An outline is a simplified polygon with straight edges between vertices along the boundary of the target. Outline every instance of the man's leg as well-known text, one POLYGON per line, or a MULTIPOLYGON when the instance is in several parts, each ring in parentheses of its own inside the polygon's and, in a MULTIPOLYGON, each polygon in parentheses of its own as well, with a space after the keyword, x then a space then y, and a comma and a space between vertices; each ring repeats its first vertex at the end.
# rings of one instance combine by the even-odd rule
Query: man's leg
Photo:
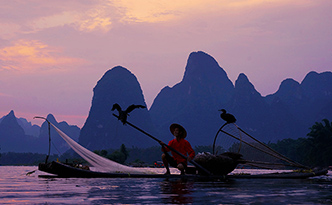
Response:
POLYGON ((162 155, 162 160, 164 165, 166 169, 166 173, 164 174, 170 174, 169 164, 168 163, 167 156, 164 152, 162 155))
POLYGON ((181 175, 184 175, 185 174, 185 170, 186 166, 182 163, 179 163, 177 166, 177 168, 181 171, 181 175))

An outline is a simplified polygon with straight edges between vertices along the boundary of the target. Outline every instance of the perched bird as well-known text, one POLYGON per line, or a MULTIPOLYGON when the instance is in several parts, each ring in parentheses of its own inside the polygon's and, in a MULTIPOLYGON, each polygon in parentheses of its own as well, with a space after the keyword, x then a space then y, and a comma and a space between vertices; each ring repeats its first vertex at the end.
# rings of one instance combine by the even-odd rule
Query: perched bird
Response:
POLYGON ((119 114, 119 115, 118 119, 124 124, 126 123, 127 117, 131 111, 137 108, 146 108, 146 106, 140 105, 135 105, 133 104, 128 107, 125 111, 122 110, 120 106, 116 103, 115 103, 112 108, 111 110, 114 111, 115 109, 118 110, 119 114))
POLYGON ((225 112, 227 111, 224 109, 220 109, 222 110, 218 110, 222 112, 220 115, 221 118, 227 122, 225 123, 234 123, 236 122, 236 118, 231 114, 225 112))

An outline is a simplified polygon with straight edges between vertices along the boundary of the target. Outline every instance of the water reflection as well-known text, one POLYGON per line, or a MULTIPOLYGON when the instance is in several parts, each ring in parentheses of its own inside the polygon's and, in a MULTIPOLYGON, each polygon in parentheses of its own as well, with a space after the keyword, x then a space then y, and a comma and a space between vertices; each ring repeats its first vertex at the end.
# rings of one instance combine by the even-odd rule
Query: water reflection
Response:
POLYGON ((29 171, 35 169, 35 167, 0 167, 0 200, 1 204, 332 204, 332 175, 330 171, 328 176, 322 176, 304 180, 268 179, 237 179, 221 182, 182 180, 172 179, 168 180, 162 179, 135 178, 107 179, 99 178, 93 179, 79 179, 71 178, 67 179, 59 178, 39 178, 37 173, 28 176, 24 175, 29 171))
POLYGON ((194 182, 185 180, 177 179, 179 180, 166 180, 160 183, 160 188, 163 195, 162 200, 163 203, 184 204, 193 203, 193 199, 192 194, 194 186, 194 182))

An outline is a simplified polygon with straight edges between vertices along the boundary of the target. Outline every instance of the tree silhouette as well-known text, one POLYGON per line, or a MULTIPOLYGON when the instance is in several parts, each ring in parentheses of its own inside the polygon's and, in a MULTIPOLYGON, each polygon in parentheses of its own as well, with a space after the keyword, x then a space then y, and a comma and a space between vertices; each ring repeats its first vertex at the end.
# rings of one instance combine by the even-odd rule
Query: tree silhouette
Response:
POLYGON ((310 131, 307 135, 308 137, 306 154, 308 161, 312 164, 316 166, 327 166, 331 165, 332 161, 332 123, 330 123, 328 119, 323 119, 324 124, 320 122, 316 122, 310 129, 310 131))
POLYGON ((322 119, 323 123, 321 122, 316 122, 313 126, 309 128, 310 132, 307 134, 308 138, 288 139, 278 140, 278 143, 269 143, 269 146, 288 157, 302 164, 313 167, 317 166, 326 167, 332 165, 332 121, 331 123, 326 119, 322 119))
POLYGON ((124 164, 124 163, 128 157, 129 155, 129 154, 124 144, 122 144, 120 148, 120 150, 116 150, 111 154, 106 157, 114 161, 119 163, 124 164))
POLYGON ((126 148, 124 144, 122 144, 120 148, 120 152, 124 155, 125 160, 124 161, 128 158, 129 154, 129 153, 126 148))

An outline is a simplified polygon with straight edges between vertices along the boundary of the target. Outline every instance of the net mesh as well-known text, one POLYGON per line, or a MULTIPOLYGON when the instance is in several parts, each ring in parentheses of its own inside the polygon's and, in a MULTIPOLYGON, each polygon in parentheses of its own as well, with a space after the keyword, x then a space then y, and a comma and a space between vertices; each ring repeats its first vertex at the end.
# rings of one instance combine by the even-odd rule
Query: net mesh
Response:
POLYGON ((214 154, 220 154, 226 152, 232 152, 239 153, 241 152, 241 148, 243 144, 242 141, 242 134, 237 128, 234 124, 226 124, 219 130, 216 136, 215 146, 214 150, 214 154), (229 135, 235 136, 239 139, 234 138, 229 135))
POLYGON ((265 144, 259 141, 243 130, 234 123, 229 123, 223 125, 219 130, 216 135, 214 143, 214 154, 220 154, 224 152, 233 152, 237 153, 242 154, 245 160, 244 164, 256 167, 270 169, 276 169, 295 168, 293 167, 302 168, 308 168, 296 162, 277 152, 265 144))
POLYGON ((54 125, 50 123, 54 128, 59 135, 63 138, 74 151, 99 171, 107 172, 135 174, 154 174, 156 173, 150 171, 150 170, 143 168, 138 168, 126 166, 113 161, 98 155, 85 148, 76 142, 54 125))

